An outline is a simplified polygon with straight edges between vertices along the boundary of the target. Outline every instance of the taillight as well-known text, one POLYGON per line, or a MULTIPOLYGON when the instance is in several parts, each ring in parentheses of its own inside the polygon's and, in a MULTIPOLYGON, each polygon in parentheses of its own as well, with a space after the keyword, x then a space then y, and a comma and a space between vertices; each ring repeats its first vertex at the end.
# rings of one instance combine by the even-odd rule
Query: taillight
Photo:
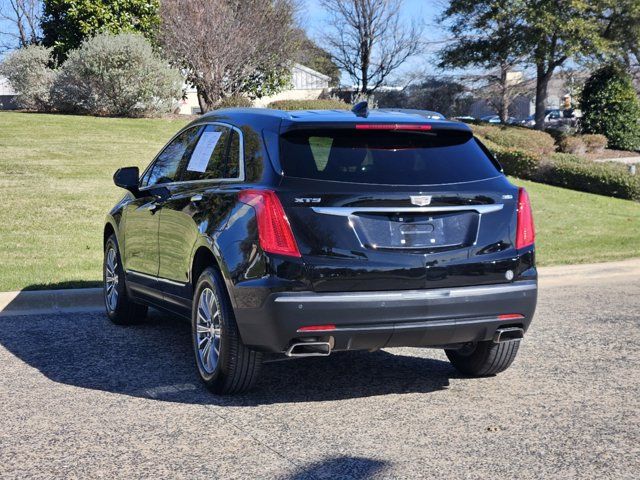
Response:
POLYGON ((398 130, 421 131, 427 131, 432 129, 432 126, 428 124, 356 124, 355 128, 358 130, 398 130))
POLYGON ((524 188, 519 188, 517 216, 516 249, 520 249, 534 244, 535 238, 535 231, 531 206, 529 196, 524 188))
POLYGON ((259 241, 261 247, 265 252, 296 257, 301 257, 288 220, 281 204, 275 192, 270 190, 246 190, 239 193, 239 199, 243 202, 253 206, 256 211, 259 241))

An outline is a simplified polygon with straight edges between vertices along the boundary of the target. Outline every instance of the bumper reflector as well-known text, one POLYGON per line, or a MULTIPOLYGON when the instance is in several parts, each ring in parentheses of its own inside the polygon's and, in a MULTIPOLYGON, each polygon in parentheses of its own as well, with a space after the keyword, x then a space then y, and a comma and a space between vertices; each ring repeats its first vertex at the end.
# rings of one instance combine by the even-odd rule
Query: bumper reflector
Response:
POLYGON ((523 319, 524 317, 523 315, 519 314, 501 314, 503 315, 498 315, 498 319, 501 320, 510 320, 523 319))
POLYGON ((308 326, 302 327, 298 329, 297 330, 298 333, 311 332, 319 332, 332 331, 336 330, 336 325, 332 324, 328 324, 326 325, 320 325, 308 326))

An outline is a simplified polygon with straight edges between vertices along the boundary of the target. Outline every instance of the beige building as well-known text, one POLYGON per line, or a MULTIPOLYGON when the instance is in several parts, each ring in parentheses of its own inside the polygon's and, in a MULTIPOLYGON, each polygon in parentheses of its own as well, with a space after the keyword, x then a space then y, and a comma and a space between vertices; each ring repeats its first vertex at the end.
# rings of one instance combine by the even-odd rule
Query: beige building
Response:
POLYGON ((16 93, 13 89, 7 78, 3 77, 0 77, 0 110, 6 110, 13 109, 17 108, 15 102, 16 93))
MULTIPOLYGON (((290 88, 274 95, 257 99, 253 103, 255 107, 266 107, 269 103, 279 100, 310 100, 319 98, 323 91, 329 88, 330 77, 305 66, 300 64, 294 64, 291 71, 291 77, 290 88)), ((197 97, 196 89, 188 86, 185 91, 187 97, 179 102, 179 114, 196 114, 200 113, 200 109, 197 97)))

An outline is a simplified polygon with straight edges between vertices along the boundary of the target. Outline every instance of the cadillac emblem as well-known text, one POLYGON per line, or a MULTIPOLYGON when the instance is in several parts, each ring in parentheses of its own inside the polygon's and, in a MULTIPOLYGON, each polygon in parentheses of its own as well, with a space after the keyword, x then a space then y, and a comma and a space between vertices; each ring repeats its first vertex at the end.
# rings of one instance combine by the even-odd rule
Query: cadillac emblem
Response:
POLYGON ((411 203, 417 206, 426 206, 430 204, 431 202, 432 196, 428 195, 421 195, 413 196, 414 195, 410 196, 411 203))

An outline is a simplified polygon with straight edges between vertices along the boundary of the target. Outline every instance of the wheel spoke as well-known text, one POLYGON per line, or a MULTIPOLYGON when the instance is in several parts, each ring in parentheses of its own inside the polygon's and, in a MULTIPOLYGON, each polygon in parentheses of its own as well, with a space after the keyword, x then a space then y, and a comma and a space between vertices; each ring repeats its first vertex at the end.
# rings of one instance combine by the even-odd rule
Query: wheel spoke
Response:
POLYGON ((210 323, 210 315, 206 308, 201 305, 198 308, 198 318, 202 320, 203 323, 208 324, 210 323))
POLYGON ((211 341, 208 337, 206 340, 207 340, 202 351, 202 358, 203 364, 208 365, 208 358, 211 348, 211 341))

